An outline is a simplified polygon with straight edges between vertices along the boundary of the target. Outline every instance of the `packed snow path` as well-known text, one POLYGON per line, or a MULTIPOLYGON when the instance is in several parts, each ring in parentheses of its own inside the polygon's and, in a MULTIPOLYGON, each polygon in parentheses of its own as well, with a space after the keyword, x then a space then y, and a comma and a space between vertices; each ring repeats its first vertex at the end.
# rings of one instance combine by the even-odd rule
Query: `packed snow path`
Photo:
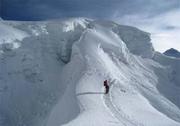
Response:
MULTIPOLYGON (((105 103, 108 108, 109 110, 110 108, 110 110, 115 117, 119 120, 119 122, 123 123, 124 126, 145 126, 141 124, 138 124, 140 123, 134 121, 128 117, 129 116, 125 114, 121 109, 121 108, 116 107, 113 103, 111 93, 112 89, 109 90, 111 91, 107 94, 103 96, 104 100, 105 103)), ((112 88, 115 86, 113 86, 114 84, 110 87, 112 88)))

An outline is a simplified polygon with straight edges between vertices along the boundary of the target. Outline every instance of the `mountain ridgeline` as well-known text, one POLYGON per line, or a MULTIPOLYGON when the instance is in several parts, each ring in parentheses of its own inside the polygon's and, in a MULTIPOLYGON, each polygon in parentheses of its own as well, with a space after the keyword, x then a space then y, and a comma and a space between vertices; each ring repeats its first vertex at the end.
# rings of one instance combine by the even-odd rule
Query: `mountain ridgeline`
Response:
POLYGON ((162 54, 164 54, 171 57, 180 58, 180 52, 177 50, 172 48, 167 50, 162 54))
MULTIPOLYGON (((180 126, 180 60, 177 58, 171 58, 155 51, 151 42, 150 33, 145 32, 137 28, 118 24, 111 21, 95 20, 83 18, 73 18, 64 20, 32 22, 0 21, 0 126, 94 126, 165 126, 180 126), (109 94, 104 94, 103 80, 107 80, 110 87, 109 94)), ((167 54, 175 54, 177 51, 171 51, 167 54)))

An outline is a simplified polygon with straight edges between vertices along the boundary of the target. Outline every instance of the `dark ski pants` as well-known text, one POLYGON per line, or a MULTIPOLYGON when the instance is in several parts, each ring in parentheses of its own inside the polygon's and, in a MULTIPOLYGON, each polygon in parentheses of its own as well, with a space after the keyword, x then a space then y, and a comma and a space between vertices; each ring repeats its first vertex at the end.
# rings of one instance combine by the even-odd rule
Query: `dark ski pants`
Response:
POLYGON ((105 94, 108 94, 109 92, 109 86, 106 86, 105 89, 105 94))

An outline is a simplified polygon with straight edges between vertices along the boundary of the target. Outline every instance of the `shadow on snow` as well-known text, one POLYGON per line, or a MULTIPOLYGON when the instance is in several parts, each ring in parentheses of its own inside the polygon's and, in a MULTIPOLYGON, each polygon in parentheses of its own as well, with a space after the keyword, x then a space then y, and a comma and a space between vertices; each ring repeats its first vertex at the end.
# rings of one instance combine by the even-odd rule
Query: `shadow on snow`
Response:
POLYGON ((77 93, 76 96, 84 95, 95 94, 106 94, 103 92, 83 92, 81 93, 77 93))

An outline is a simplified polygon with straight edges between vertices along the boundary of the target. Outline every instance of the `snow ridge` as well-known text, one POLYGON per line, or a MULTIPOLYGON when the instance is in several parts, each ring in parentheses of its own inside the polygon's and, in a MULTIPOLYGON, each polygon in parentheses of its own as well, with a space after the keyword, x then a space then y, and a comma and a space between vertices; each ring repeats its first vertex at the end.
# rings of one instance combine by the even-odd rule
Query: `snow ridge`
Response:
POLYGON ((0 40, 4 40, 4 33, 7 33, 6 37, 11 38, 11 43, 17 42, 21 44, 16 48, 12 48, 8 45, 4 46, 1 42, 0 67, 0 126, 70 126, 100 126, 98 125, 108 126, 180 126, 180 81, 179 77, 180 73, 180 61, 177 59, 173 59, 165 56, 154 51, 150 39, 149 33, 144 32, 136 28, 120 25, 110 21, 91 20, 83 18, 78 18, 61 21, 51 22, 0 22, 0 25, 3 29, 1 33, 0 40), (107 79, 111 86, 109 94, 105 96, 104 92, 103 81, 107 79))

